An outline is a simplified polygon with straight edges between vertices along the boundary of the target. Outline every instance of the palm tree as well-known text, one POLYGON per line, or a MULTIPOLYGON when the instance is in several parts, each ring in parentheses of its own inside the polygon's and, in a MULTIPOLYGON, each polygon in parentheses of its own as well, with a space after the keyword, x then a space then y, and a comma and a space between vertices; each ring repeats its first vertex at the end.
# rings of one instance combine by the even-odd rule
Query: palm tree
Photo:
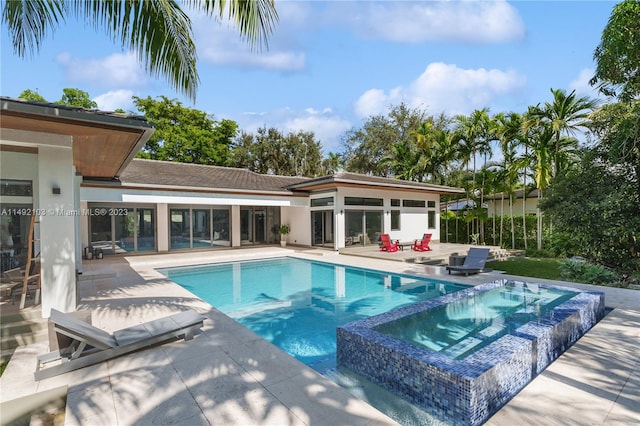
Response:
MULTIPOLYGON (((518 156, 517 151, 522 143, 522 135, 521 131, 522 115, 515 113, 511 113, 507 114, 499 113, 493 119, 495 133, 499 141, 503 159, 501 163, 495 163, 494 166, 498 168, 503 181, 502 188, 502 203, 504 203, 504 194, 507 193, 509 197, 509 206, 511 226, 511 246, 515 250, 515 227, 513 209, 513 200, 516 187, 518 183, 519 171, 522 166, 522 158, 518 156)), ((503 223, 501 218, 500 243, 502 246, 502 231, 503 223)))
MULTIPOLYGON (((196 66, 197 58, 190 18, 175 0, 151 1, 130 0, 112 1, 78 1, 58 0, 38 1, 5 1, 1 20, 8 28, 15 53, 21 57, 37 54, 45 37, 51 34, 69 17, 79 17, 97 29, 103 30, 124 49, 136 51, 140 61, 151 75, 164 77, 171 86, 195 101, 199 80, 196 66)), ((218 19, 223 18, 226 12, 228 19, 235 23, 243 38, 253 47, 266 47, 267 39, 278 19, 274 0, 184 0, 184 5, 198 10, 218 19)))
MULTIPOLYGON (((538 191, 538 205, 543 196, 543 190, 550 185, 553 175, 553 166, 554 136, 553 132, 548 128, 544 128, 535 138, 529 139, 532 157, 534 158, 534 177, 538 191)), ((542 217, 540 209, 538 207, 537 218, 537 246, 538 250, 542 250, 542 217)))
MULTIPOLYGON (((545 102, 544 106, 529 107, 523 126, 523 130, 527 135, 531 130, 535 134, 533 138, 529 139, 534 149, 533 154, 536 160, 535 177, 539 201, 542 197, 542 190, 550 184, 552 178, 563 174, 571 163, 570 159, 577 146, 577 141, 574 136, 579 129, 587 126, 591 112, 598 106, 599 101, 583 97, 577 97, 574 90, 568 95, 562 89, 550 89, 553 96, 553 103, 545 102), (541 164, 545 161, 549 164, 541 164)), ((542 217, 538 210, 538 250, 542 249, 542 217)))
MULTIPOLYGON (((460 147, 463 158, 463 162, 467 164, 471 160, 473 163, 473 192, 477 191, 476 184, 476 160, 477 154, 491 154, 491 148, 490 144, 491 136, 491 121, 488 114, 488 108, 473 111, 468 117, 463 115, 458 115, 454 117, 454 125, 457 138, 461 143, 460 147)), ((483 240, 483 231, 481 226, 480 233, 481 242, 483 240)), ((481 203, 483 199, 483 194, 481 194, 481 203)))
POLYGON ((421 181, 425 180, 434 183, 443 183, 449 165, 455 158, 456 152, 454 148, 454 143, 453 134, 447 129, 443 127, 444 123, 435 123, 431 119, 422 123, 418 128, 409 133, 411 140, 415 140, 415 144, 414 148, 416 156, 414 158, 417 163, 415 166, 416 174, 422 174, 421 181))
POLYGON ((395 178, 410 181, 422 181, 423 174, 419 165, 420 161, 420 154, 408 140, 404 139, 392 145, 390 154, 381 160, 381 164, 388 165, 395 178))
POLYGON ((329 152, 326 157, 322 162, 322 168, 325 174, 330 175, 334 174, 341 170, 343 165, 343 159, 339 153, 329 152))
POLYGON ((585 128, 589 121, 589 117, 592 112, 598 105, 599 101, 585 97, 577 97, 574 90, 568 96, 564 90, 558 89, 550 89, 554 99, 552 103, 545 102, 544 106, 538 106, 530 108, 528 115, 528 122, 524 127, 530 127, 543 126, 547 128, 551 131, 554 142, 551 153, 552 168, 551 172, 553 178, 565 171, 562 169, 563 149, 570 147, 565 143, 564 145, 561 141, 563 137, 569 137, 574 138, 577 131, 581 128, 585 128))

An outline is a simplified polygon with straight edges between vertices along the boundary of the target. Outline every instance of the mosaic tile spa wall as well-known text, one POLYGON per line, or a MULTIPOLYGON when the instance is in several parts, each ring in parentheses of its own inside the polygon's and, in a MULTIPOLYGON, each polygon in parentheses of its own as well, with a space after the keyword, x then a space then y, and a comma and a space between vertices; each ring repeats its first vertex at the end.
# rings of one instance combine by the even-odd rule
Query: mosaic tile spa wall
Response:
MULTIPOLYGON (((480 425, 484 422, 604 316, 604 294, 599 292, 581 292, 574 289, 501 280, 422 302, 369 318, 343 325, 337 329, 337 361, 339 366, 348 368, 366 377, 442 419, 457 425, 480 425), (431 315, 460 316, 460 311, 450 307, 463 304, 477 310, 478 301, 484 292, 501 292, 506 303, 540 293, 537 303, 530 303, 520 308, 514 315, 521 315, 523 311, 533 311, 535 318, 510 329, 503 323, 497 324, 485 319, 473 321, 484 323, 470 334, 463 336, 450 347, 438 348, 438 339, 409 341, 415 336, 422 337, 425 322, 433 322, 431 315), (568 294, 555 305, 551 305, 548 311, 541 310, 540 305, 548 301, 542 292, 559 291, 568 294), (413 329, 416 324, 423 324, 421 328, 413 329), (486 340, 492 333, 494 338, 486 340)), ((484 309, 482 314, 491 318, 490 310, 484 309)), ((444 324, 450 334, 456 329, 444 324)))

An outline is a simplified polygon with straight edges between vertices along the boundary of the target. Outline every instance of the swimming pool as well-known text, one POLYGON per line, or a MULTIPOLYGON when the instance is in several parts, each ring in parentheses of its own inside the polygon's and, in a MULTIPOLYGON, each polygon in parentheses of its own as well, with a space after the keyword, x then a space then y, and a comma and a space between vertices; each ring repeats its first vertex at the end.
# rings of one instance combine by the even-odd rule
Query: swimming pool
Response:
POLYGON ((322 373, 335 367, 336 343, 336 329, 339 325, 461 290, 467 286, 412 276, 393 274, 367 269, 342 266, 330 263, 286 257, 272 259, 212 264, 193 267, 168 268, 158 270, 164 275, 294 357, 322 373))

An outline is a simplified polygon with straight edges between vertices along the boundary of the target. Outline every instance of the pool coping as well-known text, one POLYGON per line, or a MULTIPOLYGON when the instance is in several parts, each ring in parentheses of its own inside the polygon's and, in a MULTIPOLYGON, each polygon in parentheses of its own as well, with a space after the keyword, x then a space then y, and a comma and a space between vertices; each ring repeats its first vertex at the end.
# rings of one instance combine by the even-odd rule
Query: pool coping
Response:
MULTIPOLYGON (((328 380, 271 345, 260 345, 261 339, 242 327, 234 327, 230 319, 155 272, 155 267, 288 255, 392 272, 412 274, 472 285, 503 277, 496 273, 467 277, 447 276, 444 268, 338 255, 330 251, 270 248, 233 250, 223 255, 219 252, 157 254, 153 255, 122 257, 84 262, 84 279, 79 283, 80 309, 92 310, 94 325, 109 331, 192 307, 207 316, 204 333, 188 345, 181 342, 147 350, 132 356, 36 383, 32 379, 35 356, 46 351, 46 346, 30 345, 20 348, 0 381, 0 397, 6 400, 65 384, 69 385, 66 424, 129 424, 149 420, 149 416, 169 409, 166 402, 170 394, 180 404, 193 408, 195 394, 186 395, 191 386, 204 383, 219 384, 220 378, 207 368, 216 359, 198 356, 201 350, 211 351, 236 368, 236 377, 260 383, 243 398, 219 388, 210 398, 214 402, 216 395, 228 395, 227 399, 201 407, 189 418, 192 423, 208 424, 207 415, 225 414, 225 424, 246 424, 250 412, 254 415, 252 424, 275 423, 278 419, 280 424, 335 424, 339 422, 355 424, 391 424, 395 423, 367 404, 353 398, 328 380), (144 381, 153 376, 164 377, 167 389, 150 396, 144 381), (201 377, 194 374, 191 381, 183 381, 175 368, 184 368, 184 362, 193 364, 193 368, 204 370, 201 377), (126 394, 135 409, 122 405, 121 393, 123 384, 133 385, 126 394), (269 397, 267 405, 271 409, 265 412, 263 396, 269 397), (183 358, 182 364, 176 358, 183 358)), ((626 346, 640 350, 640 338, 632 324, 640 324, 640 292, 569 283, 559 283, 570 287, 606 291, 607 306, 617 308, 596 329, 629 327, 633 335, 625 340, 626 346), (607 319, 618 312, 634 314, 628 322, 612 324, 607 319)), ((550 418, 557 412, 577 425, 582 412, 558 397, 538 409, 541 417, 550 418)), ((490 420, 490 424, 511 424, 529 408, 518 408, 517 397, 490 420), (509 412, 508 416, 497 418, 504 412, 509 412)), ((621 404, 602 399, 602 405, 589 399, 589 407, 599 413, 603 424, 607 424, 607 419, 621 404)), ((631 399, 638 394, 638 382, 628 381, 625 389, 631 399)), ((606 340, 602 351, 614 350, 606 340)), ((594 378, 578 378, 589 384, 594 378)), ((522 392, 535 387, 536 380, 522 392)), ((617 360, 613 356, 607 359, 614 364, 617 360)), ((575 364, 575 359, 569 359, 569 367, 575 364)), ((548 370, 555 365, 567 365, 556 361, 548 370)), ((536 281, 556 283, 548 280, 536 281)))

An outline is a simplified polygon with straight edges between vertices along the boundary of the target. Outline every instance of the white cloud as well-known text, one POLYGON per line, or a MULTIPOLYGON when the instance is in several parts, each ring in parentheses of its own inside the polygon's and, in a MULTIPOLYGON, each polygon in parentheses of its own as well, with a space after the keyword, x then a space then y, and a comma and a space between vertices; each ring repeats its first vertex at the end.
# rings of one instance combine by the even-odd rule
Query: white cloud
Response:
POLYGON ((322 143, 324 153, 339 151, 341 135, 352 127, 352 123, 329 108, 316 109, 312 107, 299 111, 286 107, 266 112, 246 112, 238 116, 231 116, 226 118, 235 120, 244 131, 255 134, 258 128, 265 126, 275 128, 286 134, 290 132, 307 131, 313 132, 317 140, 322 143))
POLYGON ((56 57, 56 61, 65 68, 66 74, 70 80, 80 82, 106 86, 140 87, 146 84, 148 80, 148 76, 143 67, 138 61, 137 56, 133 53, 116 53, 103 58, 86 59, 74 58, 68 53, 61 53, 56 57))
POLYGON ((287 131, 296 132, 301 130, 314 132, 316 139, 322 142, 324 153, 335 152, 340 148, 339 143, 341 135, 353 126, 349 121, 334 114, 320 113, 316 113, 297 117, 287 120, 284 125, 287 131))
POLYGON ((589 84, 589 81, 593 76, 595 72, 592 68, 586 68, 581 70, 577 78, 570 82, 569 86, 569 90, 571 91, 575 90, 577 95, 582 96, 587 96, 595 98, 606 98, 604 95, 600 94, 598 90, 589 84))
POLYGON ((134 94, 132 91, 121 89, 107 92, 92 99, 98 104, 98 108, 105 111, 114 111, 117 109, 122 109, 128 112, 134 111, 135 109, 132 98, 134 94))
POLYGON ((465 69, 459 68, 455 65, 438 62, 430 64, 422 74, 407 87, 400 86, 392 89, 387 92, 381 89, 371 89, 362 94, 356 101, 354 107, 356 114, 361 117, 365 117, 382 113, 390 106, 404 102, 413 107, 419 107, 426 108, 433 113, 445 112, 449 115, 460 114, 467 114, 476 109, 487 107, 493 101, 499 97, 513 95, 522 89, 526 83, 526 77, 512 70, 504 71, 496 69, 465 69))
POLYGON ((304 69, 305 65, 305 57, 304 53, 287 52, 280 52, 258 53, 245 50, 241 46, 237 46, 237 49, 225 49, 208 47, 201 50, 203 59, 219 65, 232 65, 253 68, 258 68, 281 71, 296 71, 304 69))
POLYGON ((251 49, 248 42, 242 39, 235 26, 226 21, 220 22, 200 12, 190 12, 194 30, 196 47, 198 45, 198 54, 201 61, 216 64, 290 72, 303 70, 306 65, 306 55, 296 44, 297 37, 294 28, 302 23, 307 21, 310 14, 310 6, 301 3, 285 2, 277 5, 280 20, 275 26, 274 32, 269 36, 269 43, 268 50, 251 49))
POLYGON ((339 19, 365 37, 401 42, 416 43, 437 40, 477 43, 491 43, 523 39, 525 35, 525 26, 516 9, 507 2, 501 1, 435 1, 417 2, 413 1, 393 2, 360 2, 356 4, 333 3, 332 17, 339 19))

